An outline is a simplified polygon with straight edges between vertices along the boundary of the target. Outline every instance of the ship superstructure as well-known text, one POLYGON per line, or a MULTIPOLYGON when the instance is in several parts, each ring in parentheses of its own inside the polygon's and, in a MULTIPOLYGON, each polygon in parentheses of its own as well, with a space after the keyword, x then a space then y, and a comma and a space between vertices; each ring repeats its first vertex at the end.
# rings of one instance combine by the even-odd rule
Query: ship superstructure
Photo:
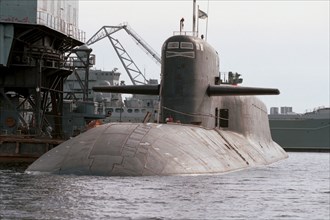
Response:
POLYGON ((300 114, 292 112, 292 107, 281 107, 281 111, 279 112, 277 107, 272 107, 269 116, 269 121, 272 137, 275 141, 281 145, 284 149, 292 151, 330 151, 330 108, 322 107, 317 108, 312 111, 309 111, 305 113, 300 114))
MULTIPOLYGON (((121 73, 117 71, 117 67, 110 71, 98 70, 94 69, 89 70, 89 77, 88 81, 89 87, 88 91, 89 97, 87 101, 94 104, 94 113, 105 117, 100 120, 101 123, 114 122, 141 122, 149 115, 149 121, 155 121, 157 117, 159 98, 158 96, 137 95, 129 96, 123 100, 121 94, 115 93, 110 93, 94 92, 91 88, 97 86, 124 85, 125 81, 120 81, 120 77, 121 73)), ((73 74, 68 77, 64 83, 64 92, 66 103, 80 103, 83 99, 83 91, 79 82, 85 80, 85 71, 77 69, 73 74)), ((153 79, 148 80, 148 84, 158 84, 158 80, 153 79)), ((79 130, 83 130, 83 128, 76 128, 79 130)), ((67 113, 71 115, 73 113, 67 113)), ((70 135, 73 132, 69 132, 70 135)))

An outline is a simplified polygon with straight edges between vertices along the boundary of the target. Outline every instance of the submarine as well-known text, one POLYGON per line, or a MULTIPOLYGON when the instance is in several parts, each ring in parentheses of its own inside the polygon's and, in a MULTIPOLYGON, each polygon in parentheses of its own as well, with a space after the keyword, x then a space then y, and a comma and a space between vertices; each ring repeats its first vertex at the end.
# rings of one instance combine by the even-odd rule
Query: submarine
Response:
POLYGON ((205 40, 195 35, 188 35, 180 31, 180 34, 169 37, 162 46, 161 73, 161 80, 159 85, 136 85, 106 86, 92 87, 95 92, 114 92, 121 93, 159 95, 160 99, 158 122, 151 122, 137 123, 121 122, 104 124, 91 129, 57 146, 43 155, 27 168, 26 173, 70 174, 83 175, 122 176, 151 176, 220 174, 273 163, 288 157, 285 151, 276 143, 272 139, 270 131, 266 105, 255 95, 278 95, 280 90, 273 88, 264 88, 229 85, 222 84, 219 76, 220 70, 219 56, 216 50, 205 40))

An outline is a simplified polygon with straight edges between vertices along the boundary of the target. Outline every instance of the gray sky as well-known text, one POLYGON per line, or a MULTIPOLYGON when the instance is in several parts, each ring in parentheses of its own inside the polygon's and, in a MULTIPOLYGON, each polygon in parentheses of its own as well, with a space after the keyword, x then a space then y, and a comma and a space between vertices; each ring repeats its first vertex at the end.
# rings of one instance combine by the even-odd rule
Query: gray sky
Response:
MULTIPOLYGON (((242 74, 244 86, 274 87, 279 88, 282 93, 278 96, 259 96, 269 108, 275 106, 291 106, 295 112, 304 112, 320 106, 330 106, 329 85, 329 1, 215 1, 197 0, 198 7, 209 14, 207 40, 218 52, 220 56, 220 72, 234 71, 242 74)), ((103 26, 108 25, 116 25, 126 22, 150 45, 160 54, 161 47, 164 41, 179 29, 179 22, 181 18, 185 18, 185 31, 192 31, 192 0, 140 1, 110 1, 80 0, 79 27, 86 32, 87 40, 103 26)), ((147 78, 154 78, 159 79, 160 67, 140 49, 126 32, 122 31, 113 35, 124 47, 142 72, 145 72, 147 78)), ((110 70, 117 67, 122 74, 121 78, 130 84, 128 77, 108 39, 104 39, 90 46, 96 56, 96 69, 110 70)), ((205 34, 206 26, 206 20, 200 20, 200 32, 205 34)))

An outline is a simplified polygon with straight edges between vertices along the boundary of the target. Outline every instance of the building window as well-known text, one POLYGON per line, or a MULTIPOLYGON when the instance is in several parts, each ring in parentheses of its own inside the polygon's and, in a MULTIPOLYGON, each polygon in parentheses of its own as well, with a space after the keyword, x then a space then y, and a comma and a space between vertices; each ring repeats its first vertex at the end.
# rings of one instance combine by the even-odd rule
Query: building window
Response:
POLYGON ((181 42, 180 44, 180 48, 183 49, 193 49, 193 43, 191 42, 181 42))
POLYGON ((220 109, 220 127, 225 128, 227 128, 229 125, 229 110, 227 109, 220 109))
POLYGON ((179 42, 169 42, 167 46, 168 49, 175 49, 179 48, 179 42))

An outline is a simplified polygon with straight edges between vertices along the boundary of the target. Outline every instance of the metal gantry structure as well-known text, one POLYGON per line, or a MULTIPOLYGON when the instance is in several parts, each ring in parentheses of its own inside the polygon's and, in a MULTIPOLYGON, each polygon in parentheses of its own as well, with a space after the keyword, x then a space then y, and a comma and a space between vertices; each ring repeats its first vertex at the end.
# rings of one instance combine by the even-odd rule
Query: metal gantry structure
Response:
POLYGON ((62 123, 61 119, 63 106, 63 83, 65 78, 72 73, 72 68, 64 66, 65 60, 64 54, 83 43, 75 39, 69 37, 48 27, 40 25, 28 25, 0 23, 0 30, 7 30, 6 27, 12 27, 10 31, 5 32, 11 39, 6 46, 11 49, 8 57, 8 61, 0 66, 0 122, 4 121, 0 126, 0 130, 5 133, 18 135, 22 134, 30 135, 38 137, 43 136, 58 138, 62 138, 62 123), (49 127, 53 128, 52 132, 48 132, 49 127))
POLYGON ((136 42, 144 51, 148 55, 153 58, 156 63, 160 65, 161 59, 158 53, 145 41, 127 24, 121 24, 117 26, 104 26, 91 37, 85 44, 89 46, 105 38, 109 39, 118 56, 128 75, 133 85, 144 84, 148 81, 137 66, 131 57, 120 42, 111 35, 121 30, 125 30, 136 42))

